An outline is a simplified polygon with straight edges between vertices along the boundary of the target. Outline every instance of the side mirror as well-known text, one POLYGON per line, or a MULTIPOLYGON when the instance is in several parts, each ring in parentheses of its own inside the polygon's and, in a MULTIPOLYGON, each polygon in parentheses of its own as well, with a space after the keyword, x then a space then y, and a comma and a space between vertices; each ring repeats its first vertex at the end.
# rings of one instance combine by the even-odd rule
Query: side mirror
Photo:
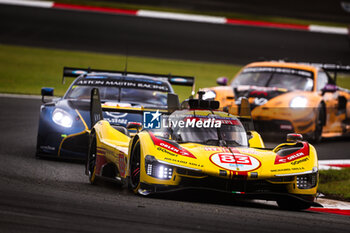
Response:
POLYGON ((291 133, 289 134, 287 134, 287 142, 294 142, 301 141, 303 140, 303 136, 301 134, 291 133))
POLYGON ((126 127, 128 130, 131 129, 135 130, 136 129, 138 133, 142 128, 142 123, 138 122, 130 122, 126 125, 128 126, 126 127))
POLYGON ((179 109, 180 107, 179 98, 177 94, 172 93, 168 93, 167 96, 167 100, 168 112, 170 112, 170 113, 174 111, 179 109))
POLYGON ((54 88, 44 87, 41 89, 42 101, 44 103, 46 103, 44 97, 45 96, 53 96, 54 94, 54 88))
POLYGON ((322 95, 328 92, 329 93, 333 93, 337 91, 338 89, 338 87, 336 85, 332 84, 326 84, 324 88, 322 90, 322 95))
POLYGON ((226 86, 228 82, 228 79, 225 77, 218 77, 216 81, 218 85, 222 86, 226 86))

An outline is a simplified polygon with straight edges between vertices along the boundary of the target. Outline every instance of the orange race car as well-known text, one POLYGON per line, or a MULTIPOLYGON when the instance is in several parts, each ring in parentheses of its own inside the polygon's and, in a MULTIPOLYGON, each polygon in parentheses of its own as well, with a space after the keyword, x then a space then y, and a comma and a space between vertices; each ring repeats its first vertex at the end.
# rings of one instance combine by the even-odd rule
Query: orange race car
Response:
POLYGON ((350 132, 350 90, 336 86, 336 77, 338 72, 350 72, 350 66, 344 66, 328 64, 294 63, 289 63, 281 61, 270 61, 266 62, 257 62, 249 64, 241 69, 229 85, 227 78, 223 77, 218 78, 217 83, 222 86, 201 89, 205 92, 203 99, 214 99, 220 101, 220 105, 223 110, 237 115, 241 98, 245 97, 248 98, 252 109, 252 115, 256 130, 264 136, 277 136, 292 132, 303 134, 307 138, 315 142, 319 142, 322 137, 330 137, 344 135, 350 132))

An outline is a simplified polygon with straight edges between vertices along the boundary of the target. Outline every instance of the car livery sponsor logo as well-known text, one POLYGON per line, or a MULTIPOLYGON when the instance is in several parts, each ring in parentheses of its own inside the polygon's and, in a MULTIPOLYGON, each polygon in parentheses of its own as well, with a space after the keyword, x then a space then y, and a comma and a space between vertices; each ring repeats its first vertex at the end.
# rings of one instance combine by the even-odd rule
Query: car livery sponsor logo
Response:
POLYGON ((52 147, 48 145, 46 146, 40 146, 40 149, 53 151, 54 149, 55 151, 55 147, 52 147))
POLYGON ((125 160, 124 155, 120 153, 118 156, 119 168, 120 175, 123 176, 125 175, 125 166, 126 168, 125 164, 125 160))
POLYGON ((196 157, 191 153, 184 148, 180 147, 181 146, 177 147, 154 136, 155 135, 151 132, 149 132, 149 133, 154 144, 154 145, 162 148, 172 152, 176 154, 192 158, 196 159, 196 157))
POLYGON ((156 83, 140 82, 132 80, 128 81, 129 80, 106 80, 98 78, 94 78, 90 77, 89 79, 83 79, 76 82, 75 85, 83 85, 104 86, 120 87, 125 88, 134 88, 150 90, 161 91, 167 92, 170 91, 169 86, 164 83, 158 84, 156 83))
POLYGON ((293 165, 299 165, 297 164, 305 162, 309 160, 309 158, 305 157, 307 158, 303 158, 303 159, 292 162, 290 163, 293 165))
POLYGON ((274 164, 279 164, 288 163, 293 161, 304 157, 309 156, 309 147, 307 143, 303 142, 303 147, 299 150, 289 155, 285 156, 281 156, 277 154, 274 164))
POLYGON ((227 153, 236 151, 237 153, 250 154, 259 155, 270 154, 270 152, 259 151, 259 152, 253 149, 247 148, 240 148, 238 149, 234 147, 218 147, 212 146, 210 147, 206 146, 203 148, 205 151, 222 152, 227 152, 227 153))
POLYGON ((268 93, 266 91, 254 90, 250 92, 250 96, 263 96, 267 97, 268 95, 268 93))
POLYGON ((221 168, 232 171, 250 171, 255 170, 261 166, 261 165, 260 161, 252 156, 238 153, 216 153, 212 155, 211 154, 210 160, 212 163, 221 168))

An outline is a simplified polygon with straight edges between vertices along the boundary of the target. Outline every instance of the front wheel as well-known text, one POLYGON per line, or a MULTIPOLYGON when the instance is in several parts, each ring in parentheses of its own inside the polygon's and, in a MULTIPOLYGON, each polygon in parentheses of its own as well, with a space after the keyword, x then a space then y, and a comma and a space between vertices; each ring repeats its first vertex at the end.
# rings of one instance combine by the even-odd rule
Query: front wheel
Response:
POLYGON ((96 184, 96 158, 97 154, 96 143, 96 137, 93 133, 90 138, 90 140, 88 154, 86 165, 87 176, 88 175, 89 176, 89 180, 91 184, 96 184))
POLYGON ((132 150, 130 161, 130 169, 129 186, 130 190, 131 190, 135 193, 137 193, 139 188, 140 188, 140 180, 141 164, 140 157, 141 153, 140 146, 140 141, 138 140, 132 150))

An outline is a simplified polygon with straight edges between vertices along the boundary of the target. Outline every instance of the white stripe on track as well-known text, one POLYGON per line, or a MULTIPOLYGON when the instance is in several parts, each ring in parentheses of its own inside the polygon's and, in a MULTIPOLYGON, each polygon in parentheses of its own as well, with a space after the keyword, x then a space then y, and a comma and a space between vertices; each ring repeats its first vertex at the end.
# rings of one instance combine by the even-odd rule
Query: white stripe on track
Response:
POLYGON ((309 31, 314 32, 318 32, 332 34, 340 34, 345 35, 349 33, 347 28, 341 27, 333 27, 327 26, 313 25, 309 25, 309 31))
POLYGON ((0 0, 0 4, 16 5, 23 6, 37 7, 44 8, 52 8, 54 4, 54 2, 40 1, 22 0, 0 0))
MULTIPOLYGON (((204 23, 223 24, 227 24, 227 18, 214 16, 198 15, 179 13, 163 12, 144 10, 140 10, 135 14, 138 16, 146 17, 150 18, 167 19, 185 21, 200 22, 204 23)), ((0 4, 4 4, 24 6, 44 8, 53 8, 54 2, 43 1, 33 0, 0 0, 0 4)), ((316 25, 308 25, 308 31, 313 32, 317 32, 331 34, 339 34, 344 35, 349 34, 349 29, 342 27, 335 27, 316 25)))
POLYGON ((136 15, 138 16, 145 17, 153 18, 168 19, 186 21, 198 22, 209 23, 222 24, 226 24, 226 18, 224 17, 207 16, 201 15, 194 15, 178 13, 163 12, 144 10, 139 10, 136 15))
POLYGON ((318 161, 320 165, 325 165, 340 164, 350 164, 350 159, 341 160, 339 159, 340 160, 334 159, 336 160, 320 160, 318 161))
POLYGON ((0 93, 0 98, 14 98, 29 99, 40 99, 43 98, 39 95, 32 95, 18 94, 14 94, 0 93))

